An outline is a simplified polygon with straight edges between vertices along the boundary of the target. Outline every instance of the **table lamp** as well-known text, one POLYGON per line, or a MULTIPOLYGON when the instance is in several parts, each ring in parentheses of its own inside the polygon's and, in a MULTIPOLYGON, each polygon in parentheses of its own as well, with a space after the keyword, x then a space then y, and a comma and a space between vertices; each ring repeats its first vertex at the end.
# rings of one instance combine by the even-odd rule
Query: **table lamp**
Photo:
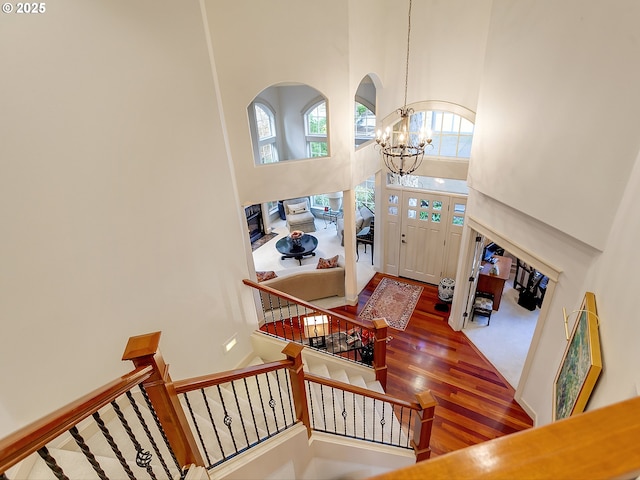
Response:
POLYGON ((318 315, 308 316, 303 318, 305 335, 309 340, 309 345, 313 347, 319 348, 327 346, 325 336, 327 335, 328 325, 328 316, 323 314, 324 315, 318 315))

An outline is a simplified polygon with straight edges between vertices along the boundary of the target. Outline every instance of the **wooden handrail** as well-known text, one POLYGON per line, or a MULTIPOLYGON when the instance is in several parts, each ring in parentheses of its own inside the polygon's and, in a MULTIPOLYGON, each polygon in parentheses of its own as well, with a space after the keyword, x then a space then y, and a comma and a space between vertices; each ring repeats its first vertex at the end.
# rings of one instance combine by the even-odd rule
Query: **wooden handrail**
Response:
POLYGON ((375 480, 452 479, 547 479, 575 479, 579 478, 600 479, 631 479, 640 476, 640 456, 638 452, 638 439, 640 435, 640 396, 619 403, 570 417, 541 427, 529 429, 449 453, 409 467, 374 477, 375 480))
POLYGON ((290 295, 267 286, 262 285, 244 278, 243 283, 246 285, 269 294, 283 299, 288 302, 302 306, 310 310, 327 315, 341 322, 357 326, 367 331, 373 332, 374 342, 374 350, 373 367, 375 371, 376 378, 385 390, 387 385, 386 347, 387 331, 388 325, 384 319, 374 319, 371 325, 357 319, 353 319, 346 316, 317 306, 290 295))
POLYGON ((243 283, 248 286, 286 300, 291 303, 297 304, 309 309, 310 310, 325 314, 341 320, 358 326, 368 330, 375 330, 372 326, 365 323, 357 319, 353 319, 338 313, 328 310, 322 308, 290 295, 278 290, 260 284, 247 279, 243 279, 243 283))
POLYGON ((78 423, 138 385, 149 379, 153 372, 152 366, 138 367, 131 372, 87 394, 44 417, 14 432, 0 441, 0 473, 5 471, 71 428, 78 423))
POLYGON ((258 365, 250 366, 239 369, 200 376, 173 382, 177 394, 180 394, 213 386, 277 370, 291 367, 294 363, 289 360, 281 360, 258 365))
POLYGON ((402 407, 418 411, 422 409, 419 403, 406 401, 398 398, 354 385, 345 383, 310 373, 305 372, 304 375, 305 380, 307 380, 330 387, 371 398, 377 400, 393 404, 402 407))

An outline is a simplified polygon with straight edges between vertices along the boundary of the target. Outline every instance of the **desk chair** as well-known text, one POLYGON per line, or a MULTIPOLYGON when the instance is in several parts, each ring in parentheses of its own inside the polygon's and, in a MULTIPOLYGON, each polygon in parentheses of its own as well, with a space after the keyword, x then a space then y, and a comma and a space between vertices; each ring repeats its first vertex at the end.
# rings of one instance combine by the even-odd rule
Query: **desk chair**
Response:
POLYGON ((471 320, 474 321, 475 315, 478 315, 487 317, 487 327, 490 323, 490 319, 493 309, 494 295, 486 292, 476 291, 473 303, 471 314, 471 320))

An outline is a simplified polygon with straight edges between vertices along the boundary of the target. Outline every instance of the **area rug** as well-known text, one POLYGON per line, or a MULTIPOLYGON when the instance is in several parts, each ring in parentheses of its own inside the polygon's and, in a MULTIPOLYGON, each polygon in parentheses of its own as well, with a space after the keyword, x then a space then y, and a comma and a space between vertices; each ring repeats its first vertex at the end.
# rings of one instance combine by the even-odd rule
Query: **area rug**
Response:
POLYGON ((398 330, 404 330, 408 323, 422 292, 423 287, 393 279, 384 277, 380 282, 360 313, 357 317, 364 320, 372 320, 378 318, 385 318, 389 326, 398 330))

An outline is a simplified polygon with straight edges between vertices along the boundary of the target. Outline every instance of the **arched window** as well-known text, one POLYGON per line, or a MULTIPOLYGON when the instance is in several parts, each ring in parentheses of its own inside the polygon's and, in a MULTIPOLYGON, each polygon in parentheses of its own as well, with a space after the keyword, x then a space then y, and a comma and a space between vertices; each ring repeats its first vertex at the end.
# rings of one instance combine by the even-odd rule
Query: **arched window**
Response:
POLYGON ((308 157, 323 157, 328 155, 327 128, 326 101, 322 100, 307 110, 304 116, 305 122, 305 130, 307 146, 307 153, 308 157))
POLYGON ((276 143, 275 115, 267 105, 260 103, 254 103, 256 129, 258 136, 258 153, 261 164, 274 163, 279 161, 276 143))
POLYGON ((356 147, 365 142, 374 138, 375 138, 376 124, 376 116, 368 107, 356 101, 355 104, 355 116, 354 120, 355 130, 355 139, 356 147))
MULTIPOLYGON (((432 149, 425 149, 425 155, 448 157, 469 158, 473 139, 474 125, 471 121, 451 112, 426 110, 415 112, 411 115, 409 123, 410 136, 413 143, 418 143, 418 136, 423 135, 432 138, 432 149)), ((393 132, 396 137, 400 134, 401 122, 397 122, 394 126, 393 132)))

